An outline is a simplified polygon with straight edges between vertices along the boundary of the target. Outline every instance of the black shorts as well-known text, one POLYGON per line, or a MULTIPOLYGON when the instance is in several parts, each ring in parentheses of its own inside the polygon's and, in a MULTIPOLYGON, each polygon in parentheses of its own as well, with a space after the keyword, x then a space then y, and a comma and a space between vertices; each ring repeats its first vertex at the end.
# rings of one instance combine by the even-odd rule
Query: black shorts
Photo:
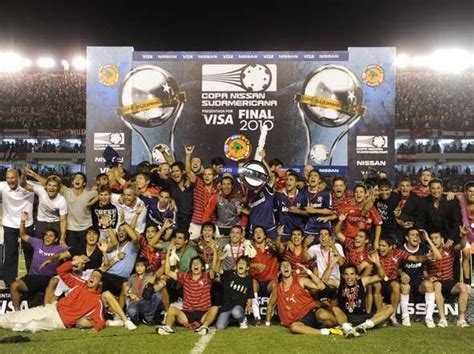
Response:
POLYGON ((122 287, 123 283, 127 282, 127 278, 125 278, 115 275, 106 272, 106 273, 103 274, 102 281, 103 283, 102 288, 102 292, 109 291, 115 296, 119 296, 122 290, 122 287))
POLYGON ((39 292, 44 292, 46 289, 51 278, 47 276, 33 275, 28 274, 23 277, 20 279, 24 282, 28 289, 28 293, 33 295, 34 293, 39 292))
POLYGON ((259 285, 259 292, 258 292, 260 296, 269 296, 270 294, 267 290, 268 286, 272 280, 268 280, 266 281, 257 281, 259 285))
POLYGON ((316 315, 316 311, 318 310, 317 306, 306 313, 304 317, 299 320, 298 322, 302 322, 305 325, 314 328, 321 328, 321 323, 317 320, 316 315))
POLYGON ((399 281, 396 279, 392 279, 394 280, 383 281, 381 282, 382 288, 381 290, 382 296, 385 299, 386 303, 390 303, 391 291, 391 286, 390 286, 393 281, 399 281))
POLYGON ((452 297, 453 296, 451 293, 452 288, 459 282, 455 280, 439 280, 436 282, 440 282, 442 286, 442 295, 446 298, 452 297))
POLYGON ((188 323, 199 322, 201 322, 201 320, 206 313, 208 311, 184 311, 182 312, 186 315, 188 322, 188 323))
POLYGON ((329 301, 337 299, 337 290, 336 288, 326 287, 325 289, 321 291, 316 294, 316 299, 320 301, 329 301))
POLYGON ((391 291, 390 286, 391 281, 390 280, 388 281, 381 281, 381 294, 384 299, 389 302, 390 298, 391 291))
POLYGON ((366 321, 368 318, 367 314, 350 314, 346 313, 348 320, 348 322, 352 324, 354 326, 356 326, 366 321))

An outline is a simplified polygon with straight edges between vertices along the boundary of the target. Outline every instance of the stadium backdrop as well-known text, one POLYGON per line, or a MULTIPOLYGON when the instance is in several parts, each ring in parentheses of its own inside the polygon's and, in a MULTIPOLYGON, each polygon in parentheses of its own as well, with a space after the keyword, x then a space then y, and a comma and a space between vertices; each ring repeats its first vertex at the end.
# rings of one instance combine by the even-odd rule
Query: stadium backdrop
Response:
POLYGON ((87 101, 86 170, 89 178, 106 169, 102 152, 107 145, 116 149, 127 168, 147 159, 161 158, 154 148, 159 144, 165 144, 179 161, 184 159, 183 144, 196 145, 195 156, 201 156, 205 165, 214 156, 226 156, 226 168, 234 170, 239 162, 254 157, 263 125, 268 129, 265 146, 268 157, 278 157, 288 166, 299 169, 307 163, 313 164, 325 174, 347 174, 351 181, 361 180, 362 174, 371 169, 391 170, 394 164, 395 48, 350 48, 346 51, 296 52, 134 52, 133 47, 87 47, 87 101), (338 141, 333 153, 328 157, 332 145, 338 141))

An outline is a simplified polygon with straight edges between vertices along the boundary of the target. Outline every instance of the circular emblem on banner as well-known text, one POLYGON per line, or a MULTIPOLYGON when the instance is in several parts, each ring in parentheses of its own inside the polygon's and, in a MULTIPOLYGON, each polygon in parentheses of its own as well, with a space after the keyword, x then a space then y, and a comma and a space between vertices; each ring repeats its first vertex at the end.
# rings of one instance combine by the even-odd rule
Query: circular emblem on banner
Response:
POLYGON ((226 157, 231 160, 235 161, 239 161, 250 157, 252 148, 249 140, 245 136, 238 134, 236 134, 231 136, 225 141, 224 146, 224 152, 226 157))
POLYGON ((374 136, 372 140, 372 142, 373 146, 378 148, 382 148, 386 145, 386 141, 384 137, 382 136, 374 136))
POLYGON ((375 65, 370 65, 365 68, 362 75, 363 81, 366 85, 373 87, 380 85, 383 82, 384 78, 384 71, 382 67, 380 65, 374 64, 375 65))
POLYGON ((114 64, 109 64, 111 65, 106 65, 99 68, 98 74, 98 78, 100 83, 106 86, 112 86, 118 82, 119 76, 119 71, 118 67, 114 64))

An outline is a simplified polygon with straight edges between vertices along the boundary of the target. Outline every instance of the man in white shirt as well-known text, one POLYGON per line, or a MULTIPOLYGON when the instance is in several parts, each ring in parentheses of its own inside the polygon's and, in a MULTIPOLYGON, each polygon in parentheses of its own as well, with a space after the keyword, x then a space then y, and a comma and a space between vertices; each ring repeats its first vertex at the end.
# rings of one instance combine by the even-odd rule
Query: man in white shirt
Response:
POLYGON ((118 210, 119 214, 123 213, 124 215, 125 222, 129 224, 139 233, 141 234, 144 232, 146 224, 146 215, 147 213, 145 204, 137 196, 137 190, 135 186, 130 184, 123 188, 122 195, 116 194, 112 194, 111 202, 118 210), (139 209, 140 211, 135 225, 131 224, 131 221, 139 209))
MULTIPOLYGON (((54 230, 60 235, 59 244, 66 246, 67 212, 67 203, 65 198, 59 194, 62 185, 61 180, 58 176, 52 175, 44 179, 45 185, 31 184, 26 182, 26 174, 36 178, 38 175, 25 166, 24 171, 20 180, 20 185, 27 190, 35 193, 38 197, 37 218, 35 224, 35 237, 42 239, 47 230, 54 230)), ((33 254, 33 250, 29 247, 25 247, 24 250, 26 264, 28 270, 30 265, 33 254)))
MULTIPOLYGON (((67 221, 66 242, 68 246, 75 248, 80 246, 85 247, 87 230, 92 226, 92 221, 91 212, 88 206, 90 201, 97 196, 97 191, 90 191, 85 188, 87 184, 87 178, 85 174, 81 172, 77 172, 72 175, 71 189, 61 184, 60 193, 66 199, 67 205, 67 221)), ((27 174, 34 178, 43 185, 46 185, 46 179, 28 168, 27 174)))
POLYGON ((66 243, 71 247, 85 246, 87 230, 92 226, 92 218, 90 209, 88 207, 90 201, 97 196, 97 191, 86 190, 87 179, 85 174, 81 172, 77 172, 72 175, 71 189, 62 185, 61 194, 66 198, 68 210, 67 219, 67 224, 66 243))
MULTIPOLYGON (((319 244, 313 245, 308 249, 308 253, 311 257, 317 263, 318 277, 321 278, 323 274, 330 264, 333 259, 338 258, 338 264, 341 265, 344 263, 344 254, 342 246, 338 243, 335 243, 331 236, 331 233, 329 229, 324 227, 320 229, 319 236, 319 244)), ((333 279, 340 280, 340 271, 338 265, 332 269, 329 279, 333 279)))
POLYGON ((0 182, 0 193, 3 205, 3 212, 2 221, 4 233, 4 258, 0 265, 0 277, 8 287, 16 278, 18 269, 18 245, 21 211, 26 211, 30 217, 25 223, 28 234, 33 234, 33 208, 34 194, 26 190, 19 185, 19 175, 17 171, 13 169, 9 169, 6 173, 6 181, 0 182))

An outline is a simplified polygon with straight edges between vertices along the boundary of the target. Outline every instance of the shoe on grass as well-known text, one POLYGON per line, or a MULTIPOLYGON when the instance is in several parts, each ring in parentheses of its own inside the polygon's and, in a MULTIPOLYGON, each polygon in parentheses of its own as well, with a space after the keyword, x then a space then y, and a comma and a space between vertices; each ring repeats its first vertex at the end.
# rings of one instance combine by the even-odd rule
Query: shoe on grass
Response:
POLYGON ((131 320, 127 319, 124 323, 124 327, 128 330, 136 330, 137 328, 137 327, 131 320))
POLYGON ((446 319, 441 319, 438 323, 438 325, 437 326, 441 328, 445 328, 448 327, 448 323, 446 319))
POLYGON ((166 325, 162 326, 158 326, 155 330, 158 335, 169 335, 175 333, 173 329, 169 326, 166 325))
POLYGON ((195 333, 196 333, 203 336, 203 335, 207 335, 209 332, 210 331, 208 327, 203 325, 199 327, 200 328, 195 329, 195 333))

